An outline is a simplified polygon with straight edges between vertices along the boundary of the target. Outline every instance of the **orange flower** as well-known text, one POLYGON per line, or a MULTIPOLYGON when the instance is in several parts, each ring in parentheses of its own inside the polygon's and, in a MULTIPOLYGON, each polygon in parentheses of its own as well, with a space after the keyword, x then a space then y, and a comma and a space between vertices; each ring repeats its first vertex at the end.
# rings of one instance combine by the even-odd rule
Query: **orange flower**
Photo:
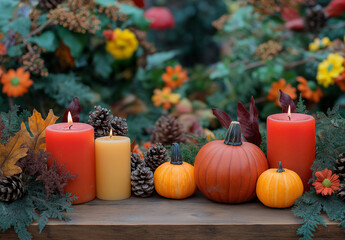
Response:
POLYGON ((309 82, 303 77, 299 76, 298 78, 297 76, 297 82, 299 82, 298 86, 297 87, 298 89, 301 93, 303 98, 305 98, 316 103, 318 103, 323 96, 322 90, 319 88, 318 88, 314 91, 310 88, 309 84, 316 84, 313 82, 309 82))
POLYGON ((147 141, 149 142, 145 142, 144 145, 143 145, 145 149, 149 149, 150 147, 156 145, 151 143, 153 142, 147 141))
POLYGON ((180 94, 177 94, 171 93, 171 89, 167 87, 166 87, 161 90, 160 89, 156 89, 154 90, 154 94, 152 98, 152 102, 153 101, 155 106, 161 106, 165 109, 170 109, 170 108, 172 105, 176 105, 180 100, 180 94))
POLYGON ((136 154, 140 155, 141 158, 144 158, 144 156, 141 150, 140 149, 138 144, 136 144, 133 149, 132 152, 132 153, 136 153, 136 154))
POLYGON ((5 55, 7 53, 6 46, 2 43, 0 43, 0 56, 3 55, 5 55))
POLYGON ((28 92, 28 88, 33 84, 33 82, 30 78, 30 73, 28 72, 24 72, 24 68, 19 68, 15 71, 11 68, 7 73, 2 75, 1 82, 3 85, 3 93, 5 93, 10 97, 16 97, 21 96, 25 93, 28 92))
POLYGON ((188 80, 187 71, 183 71, 181 66, 179 65, 178 65, 173 68, 170 66, 166 67, 166 73, 162 75, 162 78, 166 85, 166 87, 170 87, 170 88, 174 89, 183 85, 183 83, 187 81, 188 80))
POLYGON ((296 88, 292 87, 291 84, 286 84, 286 83, 285 79, 280 79, 278 82, 272 83, 272 87, 269 91, 267 97, 268 100, 270 101, 274 101, 274 103, 276 106, 280 106, 279 97, 280 99, 280 94, 279 89, 280 89, 285 93, 289 95, 293 100, 297 98, 296 92, 296 88))
POLYGON ((342 73, 342 74, 335 79, 335 82, 341 90, 341 91, 345 91, 345 72, 342 73))
POLYGON ((324 196, 333 194, 334 192, 340 188, 340 183, 339 176, 335 174, 332 175, 332 171, 326 168, 322 171, 319 171, 315 173, 315 175, 317 178, 313 184, 313 185, 315 188, 317 194, 321 194, 320 193, 324 196))

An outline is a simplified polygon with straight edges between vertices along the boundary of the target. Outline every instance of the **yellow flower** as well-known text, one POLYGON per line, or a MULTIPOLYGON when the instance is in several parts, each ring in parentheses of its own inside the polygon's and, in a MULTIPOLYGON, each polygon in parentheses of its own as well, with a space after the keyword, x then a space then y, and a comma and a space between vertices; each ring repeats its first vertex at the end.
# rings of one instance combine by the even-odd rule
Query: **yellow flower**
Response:
POLYGON ((113 31, 113 34, 114 38, 106 41, 106 50, 116 59, 120 60, 127 59, 133 56, 134 52, 137 50, 138 46, 138 41, 134 33, 127 29, 126 29, 122 31, 122 30, 118 28, 113 31))
POLYGON ((336 53, 337 54, 332 54, 334 53, 328 55, 327 59, 324 60, 318 65, 317 80, 320 85, 322 85, 327 88, 329 85, 334 84, 334 80, 343 72, 344 72, 344 68, 343 63, 344 61, 343 57, 336 53))
POLYGON ((159 89, 155 89, 154 92, 154 96, 153 94, 152 100, 155 106, 161 106, 165 109, 169 109, 172 105, 176 105, 180 100, 180 94, 171 93, 171 88, 166 87, 161 90, 159 89))
POLYGON ((319 38, 315 38, 313 42, 309 44, 309 51, 316 51, 316 50, 324 48, 331 45, 331 43, 332 43, 328 37, 325 37, 320 40, 319 38))

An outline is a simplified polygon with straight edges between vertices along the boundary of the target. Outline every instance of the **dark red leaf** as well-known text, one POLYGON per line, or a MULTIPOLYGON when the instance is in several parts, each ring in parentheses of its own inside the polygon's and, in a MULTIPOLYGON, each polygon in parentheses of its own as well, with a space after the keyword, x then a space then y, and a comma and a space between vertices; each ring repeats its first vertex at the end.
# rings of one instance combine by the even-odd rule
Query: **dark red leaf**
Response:
POLYGON ((195 121, 188 130, 189 133, 194 134, 192 135, 202 136, 204 135, 204 131, 202 127, 199 123, 200 122, 195 121))
POLYGON ((282 12, 282 19, 287 22, 293 20, 300 18, 300 16, 298 12, 294 9, 290 8, 284 8, 282 12))
POLYGON ((73 122, 79 122, 80 113, 81 111, 81 107, 79 103, 79 100, 76 96, 69 105, 65 111, 62 121, 63 122, 68 122, 68 112, 70 111, 72 116, 73 122))
POLYGON ((345 1, 343 0, 332 0, 328 5, 325 10, 329 17, 336 17, 342 15, 345 11, 345 1))
POLYGON ((143 0, 133 0, 134 4, 139 8, 144 8, 145 6, 145 1, 143 0))
POLYGON ((295 113, 297 112, 296 107, 294 102, 289 95, 281 91, 281 89, 279 89, 280 93, 280 103, 282 108, 282 112, 287 114, 289 105, 290 105, 291 109, 291 113, 295 113))
POLYGON ((212 111, 213 113, 219 121, 222 126, 227 129, 228 129, 232 120, 231 119, 229 115, 223 111, 219 109, 215 108, 212 108, 212 111))
POLYGON ((259 129, 259 125, 257 120, 259 115, 257 110, 255 106, 255 102, 253 97, 251 97, 251 102, 249 112, 247 111, 241 102, 238 103, 237 114, 237 120, 240 122, 242 134, 247 141, 256 145, 260 147, 262 140, 262 138, 259 129))
POLYGON ((291 20, 286 22, 285 25, 286 28, 288 29, 297 31, 298 30, 303 30, 304 28, 304 22, 302 18, 298 18, 298 19, 291 20))
POLYGON ((132 153, 134 149, 136 144, 136 136, 135 138, 131 144, 131 151, 132 153))

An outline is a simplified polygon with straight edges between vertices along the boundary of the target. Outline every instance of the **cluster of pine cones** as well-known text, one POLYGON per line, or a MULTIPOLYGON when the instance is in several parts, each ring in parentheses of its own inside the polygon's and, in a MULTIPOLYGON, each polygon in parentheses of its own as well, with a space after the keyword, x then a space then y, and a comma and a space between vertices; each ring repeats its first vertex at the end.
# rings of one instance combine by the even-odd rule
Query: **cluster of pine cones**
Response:
POLYGON ((159 166, 165 162, 169 161, 169 155, 167 149, 160 143, 156 143, 155 145, 150 147, 144 154, 144 160, 139 154, 133 153, 131 155, 131 186, 133 194, 139 197, 148 197, 152 195, 154 191, 153 173, 159 166))
POLYGON ((100 106, 95 106, 93 111, 89 113, 89 118, 88 123, 92 126, 94 127, 94 132, 95 138, 106 136, 109 136, 110 130, 111 129, 112 129, 113 135, 122 136, 126 136, 128 131, 128 127, 127 124, 126 119, 119 117, 115 116, 114 118, 110 113, 110 110, 103 108, 100 106))
POLYGON ((338 157, 336 161, 336 165, 334 169, 334 173, 338 175, 339 176, 340 184, 341 182, 340 188, 337 192, 338 196, 345 202, 345 153, 341 153, 338 157))

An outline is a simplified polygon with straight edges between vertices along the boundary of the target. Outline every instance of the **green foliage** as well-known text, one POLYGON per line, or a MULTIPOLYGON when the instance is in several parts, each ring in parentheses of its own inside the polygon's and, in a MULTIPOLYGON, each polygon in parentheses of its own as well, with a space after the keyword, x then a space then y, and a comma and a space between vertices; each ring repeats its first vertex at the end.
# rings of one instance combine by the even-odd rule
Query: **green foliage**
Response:
POLYGON ((62 221, 69 221, 70 219, 63 212, 72 213, 71 202, 77 198, 72 196, 68 193, 62 197, 59 194, 51 195, 49 199, 46 199, 46 194, 43 185, 38 181, 34 181, 24 188, 27 193, 20 199, 12 203, 8 203, 0 202, 0 230, 5 231, 12 227, 14 227, 15 232, 17 233, 20 240, 28 240, 32 239, 31 234, 27 231, 26 227, 30 225, 33 221, 37 221, 39 230, 41 232, 47 223, 49 218, 58 219, 62 221))
POLYGON ((300 94, 298 103, 296 107, 297 112, 300 113, 307 114, 308 112, 306 109, 306 105, 305 107, 304 102, 302 98, 302 94, 300 94))
POLYGON ((0 28, 7 25, 9 20, 12 18, 13 11, 15 7, 19 4, 19 0, 1 0, 0 3, 0 28))
POLYGON ((76 33, 72 32, 65 28, 59 27, 58 26, 57 33, 59 37, 65 45, 69 47, 71 52, 71 55, 76 58, 79 57, 83 50, 86 45, 87 41, 87 36, 79 33, 76 33))
POLYGON ((59 43, 55 35, 52 31, 47 31, 41 34, 42 35, 32 37, 27 40, 30 42, 35 43, 39 46, 43 48, 47 51, 50 52, 54 52, 57 48, 59 45, 59 43))
MULTIPOLYGON (((312 187, 310 191, 306 193, 296 201, 293 211, 295 216, 302 218, 302 226, 298 229, 297 234, 300 235, 302 240, 311 240, 314 235, 313 234, 319 225, 327 226, 320 215, 324 211, 331 221, 335 221, 340 222, 340 226, 345 229, 345 203, 335 194, 326 197, 316 194, 315 189, 312 187)), ((323 170, 327 168, 332 170, 335 165, 335 161, 340 152, 344 152, 345 148, 345 141, 344 137, 345 131, 345 119, 339 115, 337 106, 333 110, 328 111, 327 115, 321 112, 316 113, 315 117, 316 123, 316 158, 311 168, 313 171, 313 176, 315 176, 315 172, 323 170)), ((298 111, 302 113, 306 111, 301 98, 298 104, 298 111)), ((311 182, 315 181, 315 177, 313 177, 310 181, 311 182)))
POLYGON ((23 36, 24 36, 28 35, 30 31, 31 21, 28 19, 24 17, 20 17, 7 24, 3 27, 3 31, 8 32, 6 31, 13 30, 16 32, 17 32, 23 36))
POLYGON ((124 12, 125 14, 129 16, 129 18, 133 23, 135 25, 141 30, 147 30, 150 23, 144 16, 143 13, 144 12, 143 10, 136 7, 129 5, 124 4, 120 5, 120 11, 124 12))
POLYGON ((8 113, 2 112, 0 113, 1 119, 5 126, 5 128, 2 133, 3 133, 3 138, 1 143, 4 144, 10 136, 14 136, 20 129, 21 123, 24 122, 27 124, 27 120, 30 115, 31 117, 31 113, 29 111, 20 109, 20 107, 16 105, 15 104, 8 113))

